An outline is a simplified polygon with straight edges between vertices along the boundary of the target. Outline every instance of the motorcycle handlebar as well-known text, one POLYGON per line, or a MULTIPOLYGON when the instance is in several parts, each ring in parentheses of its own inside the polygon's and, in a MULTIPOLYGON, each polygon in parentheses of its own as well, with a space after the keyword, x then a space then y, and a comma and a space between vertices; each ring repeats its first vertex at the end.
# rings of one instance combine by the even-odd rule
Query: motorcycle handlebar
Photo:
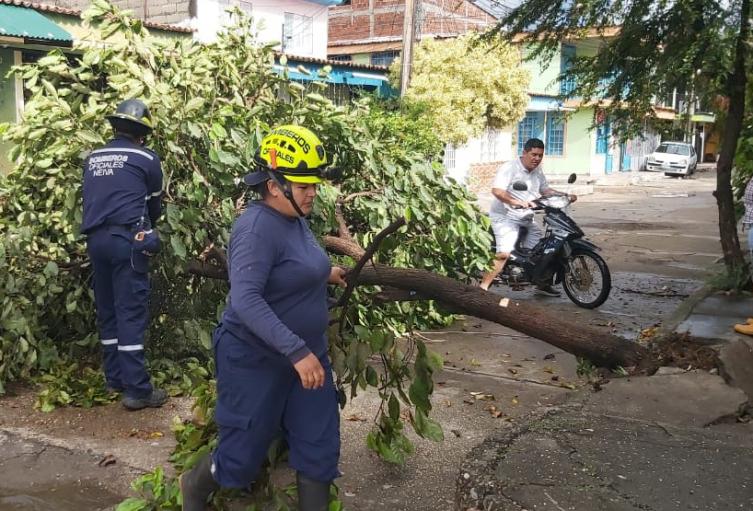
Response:
MULTIPOLYGON (((546 209, 544 208, 547 206, 540 201, 545 200, 549 197, 542 197, 529 201, 537 205, 536 207, 530 208, 526 208, 522 206, 516 205, 510 205, 511 209, 530 209, 534 211, 538 211, 546 209)), ((569 194, 562 193, 560 194, 551 195, 550 197, 566 197, 568 200, 568 204, 571 203, 570 199, 569 194)))

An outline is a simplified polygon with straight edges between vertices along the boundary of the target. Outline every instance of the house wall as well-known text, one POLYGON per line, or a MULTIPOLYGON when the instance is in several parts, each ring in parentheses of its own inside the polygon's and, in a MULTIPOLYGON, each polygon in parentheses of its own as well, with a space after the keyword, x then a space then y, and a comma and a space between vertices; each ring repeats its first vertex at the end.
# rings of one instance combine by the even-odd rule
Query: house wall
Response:
MULTIPOLYGON (((91 41, 91 29, 83 26, 81 18, 77 16, 46 12, 42 12, 43 15, 70 33, 75 41, 80 41, 82 40, 91 41)), ((191 38, 192 34, 185 32, 180 32, 160 30, 155 28, 147 28, 151 37, 158 39, 165 40, 191 38)), ((114 42, 122 41, 122 36, 115 34, 107 41, 114 42)))
POLYGON ((565 126, 565 139, 564 154, 560 156, 544 155, 543 167, 547 175, 564 175, 574 172, 580 175, 586 175, 591 173, 591 156, 594 151, 593 146, 594 134, 589 130, 593 119, 593 109, 589 108, 575 112, 567 118, 565 126))
MULTIPOLYGON (((16 120, 16 93, 15 80, 10 78, 0 80, 0 122, 12 122, 16 120)), ((0 77, 5 77, 8 72, 14 63, 14 50, 10 48, 0 48, 0 77)), ((8 158, 8 153, 12 147, 11 143, 3 141, 0 136, 0 174, 7 174, 13 166, 8 158)))
POLYGON ((529 61, 524 59, 529 51, 525 46, 521 50, 521 56, 524 58, 522 65, 529 72, 531 79, 528 90, 529 94, 542 95, 549 95, 554 96, 559 94, 559 82, 557 78, 560 72, 560 62, 559 53, 547 63, 541 58, 529 61))
POLYGON ((225 11, 232 6, 237 6, 252 17, 258 28, 259 42, 282 42, 285 13, 292 13, 312 18, 312 47, 305 50, 290 50, 291 54, 325 59, 327 55, 328 7, 315 3, 302 0, 278 0, 274 2, 249 0, 198 0, 196 18, 191 21, 191 25, 197 30, 196 37, 203 42, 210 42, 216 40, 216 35, 222 28, 228 24, 229 19, 225 11))
MULTIPOLYGON (((352 0, 349 5, 334 6, 329 9, 329 43, 360 42, 387 40, 398 40, 402 38, 405 4, 404 0, 352 0)), ((496 23, 496 19, 466 0, 425 0, 420 2, 418 31, 422 36, 433 35, 457 35, 473 30, 480 30, 496 23)))
POLYGON ((368 65, 370 65, 370 53, 363 53, 359 54, 353 54, 351 57, 351 62, 355 64, 368 65))
POLYGON ((448 174, 459 182, 464 183, 472 190, 481 189, 489 189, 497 168, 500 164, 511 159, 514 154, 512 149, 513 131, 511 127, 503 130, 488 130, 479 137, 472 138, 465 145, 454 147, 454 154, 453 163, 449 166, 447 156, 449 148, 445 152, 445 163, 448 174), (489 148, 491 144, 495 145, 493 149, 489 148))

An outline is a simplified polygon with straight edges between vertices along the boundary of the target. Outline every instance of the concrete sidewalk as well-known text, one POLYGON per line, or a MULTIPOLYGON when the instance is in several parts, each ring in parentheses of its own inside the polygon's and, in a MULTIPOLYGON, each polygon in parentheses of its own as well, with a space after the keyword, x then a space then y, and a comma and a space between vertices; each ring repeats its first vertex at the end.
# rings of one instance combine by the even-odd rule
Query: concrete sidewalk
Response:
POLYGON ((530 417, 518 428, 488 438, 467 457, 458 478, 455 509, 469 510, 542 511, 712 510, 716 511, 753 509, 753 424, 735 423, 735 417, 748 398, 742 391, 727 386, 721 377, 702 372, 681 372, 677 374, 613 380, 599 393, 583 393, 577 401, 530 417))
POLYGON ((663 367, 655 376, 614 379, 597 392, 582 390, 568 403, 535 413, 519 423, 517 429, 497 432, 474 449, 465 460, 457 480, 456 508, 464 511, 489 510, 519 511, 536 509, 545 511, 710 510, 753 510, 753 423, 740 419, 753 401, 753 338, 733 333, 732 326, 753 315, 753 297, 730 296, 703 289, 691 296, 668 320, 664 331, 691 334, 716 347, 720 351, 721 375, 663 367))

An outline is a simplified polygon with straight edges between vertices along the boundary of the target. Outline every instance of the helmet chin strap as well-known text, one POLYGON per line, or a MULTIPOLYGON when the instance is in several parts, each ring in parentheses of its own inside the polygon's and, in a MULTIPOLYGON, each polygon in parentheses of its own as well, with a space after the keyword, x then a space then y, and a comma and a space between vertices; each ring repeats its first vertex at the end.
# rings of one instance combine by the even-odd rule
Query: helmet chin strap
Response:
MULTIPOLYGON (((306 217, 297 203, 294 199, 290 182, 276 172, 268 171, 268 175, 275 181, 282 190, 284 195, 292 205, 299 217, 304 218, 306 217)), ((271 149, 269 154, 270 158, 270 162, 273 170, 277 170, 277 154, 275 148, 271 149)))
POLYGON ((268 175, 276 182, 283 192, 284 196, 289 200, 297 214, 302 218, 308 216, 304 214, 300 207, 295 200, 293 196, 292 189, 290 182, 283 177, 279 176, 277 172, 267 171, 268 175))

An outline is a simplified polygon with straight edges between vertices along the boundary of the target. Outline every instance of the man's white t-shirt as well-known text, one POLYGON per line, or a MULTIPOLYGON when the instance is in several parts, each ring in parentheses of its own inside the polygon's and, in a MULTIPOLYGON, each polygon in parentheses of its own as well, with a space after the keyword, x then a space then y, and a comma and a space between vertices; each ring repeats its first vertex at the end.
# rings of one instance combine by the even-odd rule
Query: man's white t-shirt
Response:
MULTIPOLYGON (((514 198, 526 202, 539 198, 549 187, 540 165, 529 172, 522 164, 518 157, 501 165, 496 174, 492 187, 507 191, 514 198), (523 191, 513 190, 513 184, 518 181, 525 182, 528 190, 523 191)), ((494 197, 490 209, 490 219, 495 220, 505 220, 517 222, 531 221, 534 215, 532 209, 516 209, 494 197)))

